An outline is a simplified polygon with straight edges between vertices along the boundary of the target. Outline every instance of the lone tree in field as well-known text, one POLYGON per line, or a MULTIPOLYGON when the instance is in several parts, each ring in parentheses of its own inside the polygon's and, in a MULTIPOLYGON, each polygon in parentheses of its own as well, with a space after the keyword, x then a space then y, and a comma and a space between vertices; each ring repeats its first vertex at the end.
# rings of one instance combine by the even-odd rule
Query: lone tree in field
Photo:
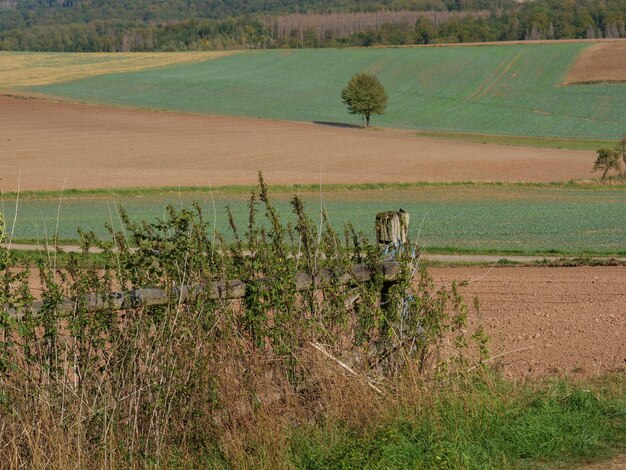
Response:
POLYGON ((620 155, 618 151, 607 148, 601 148, 597 151, 597 155, 598 155, 593 167, 593 171, 604 171, 604 172, 601 178, 603 181, 606 177, 607 173, 611 170, 615 170, 620 171, 621 168, 620 155))
POLYGON ((365 117, 367 127, 370 127, 370 115, 380 115, 384 113, 388 102, 388 97, 384 88, 376 76, 366 73, 360 73, 353 76, 342 91, 341 96, 348 109, 351 114, 359 114, 365 117))

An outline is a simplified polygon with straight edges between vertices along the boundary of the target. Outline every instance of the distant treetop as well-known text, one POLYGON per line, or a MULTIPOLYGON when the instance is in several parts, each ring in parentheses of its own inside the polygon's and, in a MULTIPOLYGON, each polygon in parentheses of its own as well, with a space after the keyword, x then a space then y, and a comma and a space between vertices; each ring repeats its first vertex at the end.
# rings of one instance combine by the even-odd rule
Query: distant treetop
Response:
POLYGON ((0 50, 19 50, 81 52, 192 50, 250 48, 284 48, 419 44, 541 39, 617 38, 626 36, 626 0, 536 0, 520 3, 515 0, 206 0, 0 0, 0 50))

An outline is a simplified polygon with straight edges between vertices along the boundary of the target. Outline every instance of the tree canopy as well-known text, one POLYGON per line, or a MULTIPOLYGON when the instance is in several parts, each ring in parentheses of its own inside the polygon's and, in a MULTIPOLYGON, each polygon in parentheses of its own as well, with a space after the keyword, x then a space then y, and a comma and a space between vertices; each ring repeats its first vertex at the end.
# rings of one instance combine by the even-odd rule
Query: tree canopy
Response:
POLYGON ((534 39, 626 38, 626 0, 537 0, 522 2, 510 0, 234 0, 227 2, 220 0, 0 0, 0 50, 18 50, 71 52, 154 51, 253 48, 284 48, 453 43, 534 39), (373 23, 361 15, 369 13, 377 15, 373 23), (415 13, 424 13, 416 19, 415 13))
POLYGON ((622 158, 625 171, 624 176, 626 176, 626 134, 624 134, 621 139, 617 142, 616 150, 621 157, 622 158))
POLYGON ((602 179, 604 180, 609 171, 613 170, 620 171, 621 169, 620 155, 617 150, 613 150, 608 148, 600 148, 597 152, 597 158, 595 162, 594 161, 593 171, 603 171, 602 179))
POLYGON ((376 76, 366 73, 358 73, 351 78, 347 85, 342 91, 341 96, 348 109, 351 114, 360 114, 365 118, 367 127, 369 127, 371 115, 379 115, 384 114, 387 106, 388 98, 386 91, 376 76))

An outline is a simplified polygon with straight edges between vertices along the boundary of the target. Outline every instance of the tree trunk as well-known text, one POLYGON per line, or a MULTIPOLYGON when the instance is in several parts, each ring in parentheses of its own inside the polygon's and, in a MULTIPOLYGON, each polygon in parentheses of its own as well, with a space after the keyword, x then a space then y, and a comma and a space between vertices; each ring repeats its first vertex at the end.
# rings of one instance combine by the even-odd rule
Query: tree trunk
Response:
POLYGON ((366 127, 369 127, 370 125, 370 115, 368 114, 365 115, 366 119, 366 127))
POLYGON ((608 165, 605 169, 605 170, 602 176, 601 180, 604 180, 609 170, 609 169, 608 165))

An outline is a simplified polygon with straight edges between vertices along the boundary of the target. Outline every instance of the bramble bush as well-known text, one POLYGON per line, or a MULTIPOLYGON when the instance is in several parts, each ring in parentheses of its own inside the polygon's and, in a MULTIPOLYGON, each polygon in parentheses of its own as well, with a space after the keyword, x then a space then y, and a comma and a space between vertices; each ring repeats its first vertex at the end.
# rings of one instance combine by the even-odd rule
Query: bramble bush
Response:
POLYGON ((296 223, 282 223, 261 174, 258 188, 250 194, 248 225, 239 228, 228 211, 232 237, 228 243, 206 220, 198 205, 192 210, 169 208, 161 221, 135 223, 122 211, 123 230, 110 229, 111 240, 98 239, 93 233, 81 233, 83 252, 67 255, 67 262, 57 263, 57 256, 43 257, 32 271, 18 266, 10 252, 1 247, 0 312, 0 443, 0 460, 11 468, 142 467, 195 466, 207 461, 237 466, 251 465, 261 452, 266 462, 280 462, 286 447, 281 429, 332 419, 355 424, 374 419, 383 403, 406 388, 400 384, 447 378, 485 356, 487 340, 482 330, 467 331, 468 309, 456 285, 437 288, 419 262, 419 251, 409 242, 394 254, 401 267, 397 283, 386 283, 382 269, 386 254, 349 224, 342 233, 335 232, 323 210, 319 224, 306 216, 301 199, 295 195, 291 203, 296 223), (111 302, 94 313, 87 310, 88 300, 97 296, 111 300, 116 293, 140 287, 157 287, 170 293, 167 305, 114 309, 111 302), (246 293, 242 299, 213 298, 210 294, 215 282, 236 279, 246 281, 246 293), (374 273, 371 281, 340 283, 355 263, 365 263, 374 273), (314 282, 305 292, 296 290, 296 272, 305 272, 314 282), (182 302, 179 286, 196 286, 197 294, 191 303, 182 302), (35 316, 30 308, 36 295, 44 303, 35 316), (329 282, 319 282, 322 269, 333 272, 329 282), (74 306, 68 315, 60 307, 69 298, 74 306), (96 258, 89 252, 94 246, 103 251, 96 258))

